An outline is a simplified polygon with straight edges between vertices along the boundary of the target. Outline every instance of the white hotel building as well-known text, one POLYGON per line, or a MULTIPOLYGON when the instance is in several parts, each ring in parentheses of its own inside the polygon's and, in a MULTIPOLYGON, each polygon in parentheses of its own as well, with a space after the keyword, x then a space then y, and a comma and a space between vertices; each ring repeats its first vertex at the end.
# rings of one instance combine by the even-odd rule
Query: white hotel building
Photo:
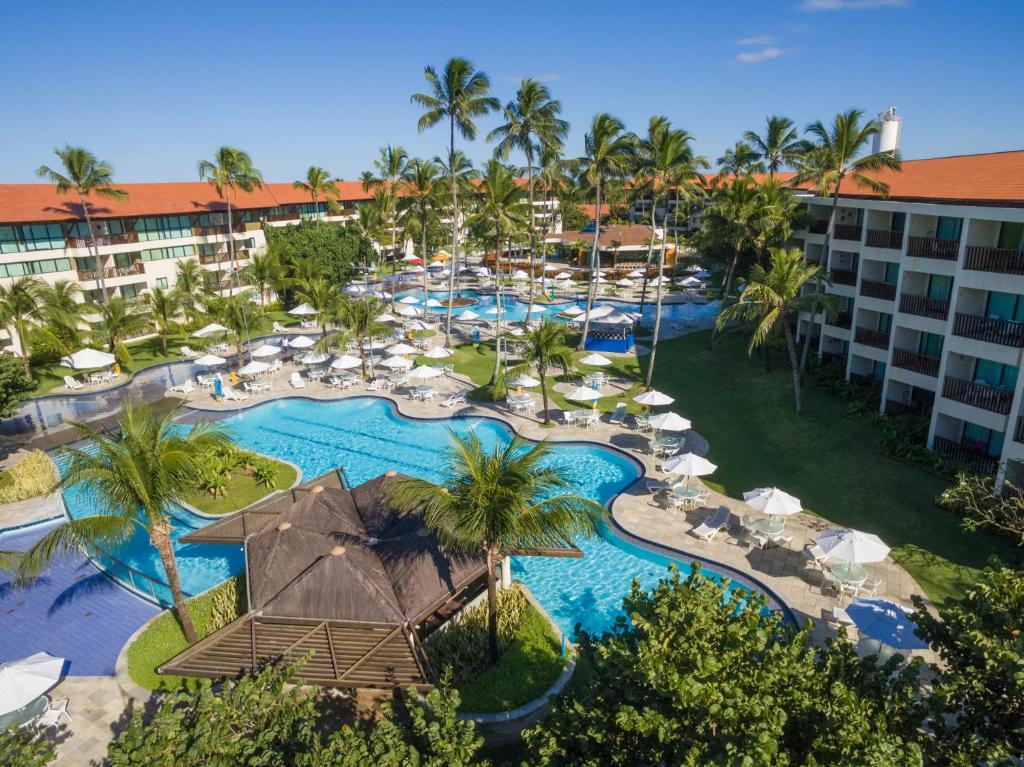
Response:
MULTIPOLYGON (((1024 351, 1024 151, 904 161, 902 172, 874 174, 891 187, 886 199, 847 180, 842 186, 834 232, 828 248, 829 292, 839 300, 840 314, 820 327, 820 315, 810 329, 821 355, 844 361, 847 379, 873 379, 881 388, 881 409, 892 415, 916 411, 931 417, 927 446, 950 458, 985 473, 1004 473, 1019 481, 1024 475, 1024 377, 1020 373, 1024 351)), ((809 262, 822 262, 831 200, 802 192, 810 214, 809 226, 795 235, 809 262)), ((801 335, 809 328, 806 314, 800 324, 801 335)))

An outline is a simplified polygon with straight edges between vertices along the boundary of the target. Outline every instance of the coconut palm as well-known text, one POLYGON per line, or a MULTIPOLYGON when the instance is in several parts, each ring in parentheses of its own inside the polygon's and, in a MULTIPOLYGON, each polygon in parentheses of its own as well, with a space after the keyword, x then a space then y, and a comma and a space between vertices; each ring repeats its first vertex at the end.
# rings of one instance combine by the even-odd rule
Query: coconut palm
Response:
MULTIPOLYGON (((863 154, 881 128, 877 120, 863 121, 863 110, 852 109, 836 115, 831 126, 827 126, 820 121, 810 124, 806 130, 811 138, 797 164, 797 173, 793 180, 795 184, 810 184, 823 195, 830 193, 832 198, 828 225, 823 248, 822 267, 827 272, 829 261, 829 251, 834 231, 841 185, 849 177, 858 185, 865 187, 882 196, 888 196, 889 186, 870 175, 885 170, 900 171, 901 163, 899 153, 893 150, 863 154)), ((800 371, 805 371, 812 335, 808 327, 801 358, 800 371)), ((820 293, 824 290, 823 274, 816 278, 816 290, 820 293)))
MULTIPOLYGON (((382 246, 389 219, 389 209, 390 200, 385 190, 377 190, 369 201, 358 203, 356 207, 357 216, 353 225, 360 234, 381 249, 379 260, 382 264, 382 246)), ((367 261, 364 265, 366 269, 364 283, 368 286, 370 270, 369 253, 367 253, 367 261)), ((392 286, 392 294, 394 293, 394 286, 392 286)), ((392 295, 392 306, 394 299, 392 295)))
MULTIPOLYGON (((514 98, 507 103, 503 111, 504 123, 490 132, 487 139, 498 141, 494 156, 503 160, 507 159, 514 148, 524 153, 528 182, 530 265, 531 277, 535 271, 535 256, 537 248, 534 208, 535 158, 542 146, 556 152, 561 149, 569 128, 568 122, 559 118, 561 110, 560 102, 551 98, 549 89, 537 80, 524 78, 514 98)), ((529 300, 526 321, 529 322, 534 300, 534 284, 531 280, 529 291, 529 300)))
POLYGON ((566 333, 564 324, 544 319, 537 329, 531 330, 524 324, 524 330, 528 331, 516 340, 525 347, 522 353, 522 363, 510 369, 507 374, 510 379, 531 371, 536 373, 540 382, 542 396, 544 424, 550 424, 549 402, 547 384, 547 376, 555 369, 566 375, 572 368, 573 364, 572 351, 566 343, 566 333))
POLYGON ((84 484, 96 493, 103 513, 68 520, 45 535, 20 558, 19 574, 23 579, 37 574, 56 557, 66 552, 105 549, 124 543, 138 530, 144 531, 161 560, 177 616, 187 640, 192 643, 198 639, 185 605, 178 573, 172 535, 172 508, 197 485, 203 454, 232 443, 229 437, 220 425, 202 422, 193 425, 186 432, 173 422, 174 410, 158 416, 144 401, 129 401, 124 405, 118 420, 119 428, 101 434, 85 423, 71 422, 86 445, 63 450, 68 461, 61 481, 65 487, 84 484))
POLYGON ((338 188, 329 171, 319 166, 309 166, 305 180, 293 181, 293 187, 310 195, 313 209, 313 215, 318 224, 321 222, 319 203, 321 199, 327 200, 329 205, 331 198, 337 199, 339 192, 338 188))
POLYGON ((459 215, 458 194, 459 184, 455 140, 456 130, 465 140, 472 141, 477 133, 475 119, 500 108, 500 101, 489 95, 490 79, 486 73, 475 70, 471 62, 463 58, 450 58, 440 74, 430 65, 423 72, 431 92, 412 94, 411 101, 425 110, 418 122, 418 129, 421 133, 447 119, 449 124, 449 148, 447 161, 450 182, 452 232, 452 261, 450 273, 445 345, 450 345, 455 276, 459 269, 459 215))
MULTIPOLYGON (((416 158, 410 161, 403 176, 403 197, 398 201, 399 219, 410 236, 418 233, 420 242, 419 253, 425 264, 428 256, 428 236, 441 225, 441 212, 444 208, 443 186, 440 166, 433 162, 416 158)), ((428 299, 428 274, 425 268, 422 276, 423 300, 424 306, 428 299)))
POLYGON ((371 340, 392 337, 393 327, 380 319, 384 312, 384 304, 374 296, 363 296, 355 298, 343 298, 339 303, 337 311, 337 320, 341 330, 334 338, 325 340, 325 344, 337 343, 339 347, 343 341, 351 340, 355 341, 360 354, 362 375, 366 377, 366 343, 371 340))
POLYGON ((580 350, 584 347, 589 329, 596 284, 592 278, 599 265, 600 213, 602 201, 602 185, 608 180, 625 175, 632 164, 635 144, 634 137, 625 133, 624 125, 618 118, 606 113, 598 113, 593 119, 590 131, 585 135, 585 155, 580 159, 582 176, 595 191, 595 209, 598 213, 596 217, 594 237, 590 259, 591 280, 589 278, 583 333, 580 342, 580 350))
POLYGON ((0 284, 0 326, 5 327, 13 326, 23 358, 25 375, 31 376, 29 333, 31 323, 39 318, 40 305, 39 297, 43 282, 36 277, 22 276, 5 287, 0 284))
POLYGON ((754 223, 759 215, 758 194, 757 187, 752 178, 748 176, 736 176, 715 187, 712 193, 710 204, 705 214, 705 222, 720 235, 730 248, 732 253, 723 286, 723 299, 728 298, 739 259, 743 251, 754 244, 756 229, 754 223))
MULTIPOLYGON (((570 176, 575 161, 568 161, 561 155, 561 148, 542 144, 540 155, 540 166, 538 174, 535 180, 535 184, 539 185, 542 197, 550 206, 552 198, 559 201, 570 192, 573 187, 570 176)), ((553 220, 553 216, 544 216, 541 234, 542 243, 546 241, 549 225, 553 220)), ((542 251, 541 274, 545 274, 547 247, 542 251)))
POLYGON ((166 356, 168 349, 168 341, 170 336, 180 331, 181 325, 178 319, 181 309, 181 302, 180 295, 175 291, 154 287, 143 296, 148 307, 155 330, 160 339, 163 352, 166 356))
POLYGON ((768 271, 756 263, 750 271, 748 282, 737 302, 727 307, 720 313, 716 323, 720 328, 733 319, 754 323, 754 327, 748 348, 748 353, 768 342, 769 338, 780 328, 785 340, 793 381, 796 413, 800 414, 802 407, 801 373, 797 356, 794 328, 801 313, 808 312, 813 315, 820 312, 833 318, 837 309, 835 296, 818 293, 803 293, 804 286, 822 272, 821 265, 806 263, 801 249, 771 248, 771 267, 768 271))
POLYGON ((149 307, 139 300, 113 296, 104 304, 97 307, 98 322, 94 327, 93 335, 97 342, 106 345, 109 352, 114 353, 123 362, 130 362, 130 355, 124 344, 127 339, 143 334, 148 330, 151 320, 149 307))
POLYGON ((112 184, 113 169, 107 162, 98 160, 93 154, 84 148, 66 145, 53 151, 60 160, 60 171, 44 164, 37 169, 37 175, 46 179, 55 184, 57 193, 61 195, 71 193, 77 195, 80 207, 86 226, 89 244, 96 268, 97 280, 103 303, 107 300, 104 271, 91 221, 89 198, 93 195, 122 201, 128 198, 128 193, 123 190, 115 189, 112 184))
POLYGON ((497 587, 494 569, 500 561, 522 549, 563 546, 577 536, 593 537, 603 514, 603 507, 588 498, 569 492, 570 482, 564 470, 547 460, 550 449, 546 441, 530 446, 520 436, 488 453, 475 432, 463 437, 452 432, 448 452, 446 479, 442 486, 414 478, 397 479, 387 488, 391 502, 400 508, 422 515, 426 525, 434 530, 444 544, 454 549, 483 554, 486 561, 488 605, 489 658, 492 664, 498 660, 497 623, 497 587))
POLYGON ((85 322, 85 315, 88 305, 79 300, 82 295, 81 287, 77 282, 69 280, 58 280, 52 284, 40 283, 37 298, 39 306, 38 314, 41 321, 36 331, 52 341, 56 347, 67 353, 73 352, 80 345, 81 329, 85 322))
POLYGON ((757 186, 758 205, 759 210, 754 222, 755 230, 754 243, 759 252, 759 260, 766 266, 768 248, 782 246, 790 237, 794 229, 804 217, 806 206, 799 201, 791 190, 774 178, 768 178, 757 186))
POLYGON ((753 131, 746 131, 743 138, 757 154, 759 159, 767 168, 770 178, 774 178, 776 172, 783 166, 795 164, 804 147, 803 142, 799 140, 797 131, 792 120, 785 117, 772 115, 766 119, 766 128, 763 136, 753 131))
POLYGON ((764 163, 760 161, 761 156, 758 151, 744 141, 737 141, 733 147, 728 149, 716 161, 721 175, 730 176, 740 176, 764 172, 764 163))
POLYGON ((186 314, 193 320, 199 315, 198 303, 203 299, 205 287, 204 274, 207 270, 203 270, 198 260, 192 258, 178 261, 173 289, 179 296, 181 305, 186 314))
POLYGON ((241 292, 227 296, 213 296, 206 302, 209 313, 217 322, 228 328, 233 337, 237 355, 241 362, 243 351, 243 344, 250 339, 249 332, 250 324, 258 325, 262 317, 259 307, 253 306, 252 298, 253 294, 251 290, 246 289, 241 292))
POLYGON ((257 254, 252 257, 249 264, 243 270, 243 274, 249 284, 258 290, 261 307, 265 308, 267 293, 276 286, 280 284, 283 276, 283 270, 277 255, 273 250, 262 254, 257 254))
POLYGON ((323 336, 327 336, 327 325, 332 322, 337 315, 339 305, 342 299, 342 294, 336 285, 323 278, 317 277, 312 280, 297 293, 298 300, 311 306, 316 312, 316 319, 321 324, 323 336))
POLYGON ((388 211, 391 238, 392 260, 396 259, 399 248, 397 240, 397 207, 399 188, 399 184, 406 171, 410 157, 404 148, 387 145, 379 150, 379 157, 374 162, 376 174, 364 173, 362 182, 364 190, 381 189, 386 193, 389 202, 388 211))

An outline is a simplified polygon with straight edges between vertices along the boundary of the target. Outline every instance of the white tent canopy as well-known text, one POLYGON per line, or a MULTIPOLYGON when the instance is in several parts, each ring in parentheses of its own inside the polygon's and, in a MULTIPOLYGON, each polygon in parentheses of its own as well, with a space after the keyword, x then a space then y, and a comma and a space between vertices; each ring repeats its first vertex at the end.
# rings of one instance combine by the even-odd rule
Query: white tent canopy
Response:
POLYGON ((361 366, 362 362, 360 358, 350 355, 345 354, 335 358, 330 365, 331 368, 340 370, 357 368, 361 366))
POLYGON ((883 561, 891 549, 876 535, 852 529, 827 530, 817 537, 816 543, 823 553, 834 559, 857 563, 870 563, 883 561))
POLYGON ((307 303, 303 303, 287 311, 289 314, 297 316, 309 316, 317 314, 317 311, 307 303))
POLYGON ((39 652, 19 660, 0 665, 0 714, 5 714, 22 708, 55 686, 62 676, 65 660, 43 652, 39 652))
POLYGON ((662 431, 686 431, 692 428, 691 422, 687 419, 673 412, 668 412, 652 417, 649 422, 652 428, 662 431))
POLYGON ((289 347, 297 349, 304 349, 309 348, 315 345, 316 341, 308 336, 297 336, 286 341, 286 343, 289 347))
POLYGON ((639 404, 653 407, 667 405, 671 404, 675 401, 674 398, 652 389, 652 390, 644 392, 634 397, 633 401, 639 404))
POLYGON ((440 346, 435 346, 426 351, 422 356, 431 359, 444 359, 453 356, 454 352, 446 347, 440 346))
POLYGON ((281 352, 283 348, 269 344, 263 344, 251 352, 251 356, 258 358, 271 357, 281 352))
POLYGON ((716 470, 717 466, 701 456, 690 452, 672 457, 665 461, 662 465, 663 470, 668 473, 684 476, 703 476, 711 474, 716 470))
POLYGON ((226 360, 223 358, 216 355, 206 354, 194 360, 193 364, 203 367, 213 367, 226 364, 226 360))
POLYGON ((91 348, 85 348, 61 359, 61 365, 73 369, 78 370, 93 369, 112 366, 117 361, 114 355, 91 348))
POLYGON ((580 386, 565 395, 566 399, 574 401, 588 402, 592 402, 598 399, 602 396, 598 391, 590 387, 580 386))
POLYGON ((257 360, 253 360, 239 369, 238 374, 245 376, 253 376, 258 375, 267 371, 271 368, 271 364, 257 360))
POLYGON ((597 353, 592 353, 579 360, 579 363, 588 366, 605 366, 613 364, 612 360, 597 353))
POLYGON ((192 333, 193 336, 201 338, 210 336, 223 334, 229 332, 226 327, 215 322, 213 322, 192 333))
POLYGON ((414 368, 409 374, 409 378, 420 380, 425 380, 435 378, 442 375, 441 371, 426 365, 421 365, 414 368))
POLYGON ((763 487, 744 493, 744 500, 747 505, 756 510, 769 515, 786 516, 800 512, 802 508, 801 500, 775 487, 763 487))

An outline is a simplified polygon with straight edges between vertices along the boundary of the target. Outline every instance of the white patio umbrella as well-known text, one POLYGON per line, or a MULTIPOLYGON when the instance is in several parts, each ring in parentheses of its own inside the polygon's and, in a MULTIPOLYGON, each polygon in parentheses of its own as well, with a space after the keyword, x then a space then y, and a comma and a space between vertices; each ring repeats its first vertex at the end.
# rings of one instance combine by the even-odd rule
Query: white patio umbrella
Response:
POLYGON ((512 279, 519 279, 517 280, 529 279, 529 276, 524 270, 518 269, 511 274, 512 279))
POLYGON ((356 368, 361 366, 362 362, 360 358, 350 355, 344 354, 331 361, 330 368, 342 370, 356 368))
POLYGON ((416 261, 420 260, 419 257, 414 254, 410 253, 406 253, 401 260, 408 262, 416 261))
POLYGON ((667 460, 662 464, 662 469, 667 473, 688 477, 709 475, 717 469, 717 465, 698 455, 689 452, 684 454, 672 457, 667 460))
POLYGON ((420 303, 420 301, 417 297, 413 296, 407 296, 399 299, 399 303, 411 305, 420 303))
POLYGON ((39 652, 19 660, 0 665, 0 714, 5 714, 22 708, 55 686, 61 678, 65 659, 52 656, 44 652, 39 652))
POLYGON ((634 397, 633 401, 646 406, 654 407, 672 404, 675 400, 671 397, 662 393, 652 389, 634 397))
POLYGON ((419 365, 409 372, 409 378, 420 380, 425 380, 435 378, 442 375, 442 371, 426 365, 419 365))
POLYGON ((490 270, 486 267, 481 266, 475 270, 478 275, 483 276, 490 276, 491 274, 490 270))
POLYGON ((271 344, 263 344, 251 352, 252 357, 260 358, 271 357, 282 352, 282 348, 271 344))
POLYGON ((543 270, 546 271, 558 271, 558 267, 555 265, 551 263, 546 263, 544 266, 543 270))
POLYGON ((572 275, 566 272, 560 272, 553 278, 556 280, 567 280, 571 279, 572 275))
POLYGON ((410 305, 405 305, 396 310, 397 314, 403 317, 417 317, 422 314, 422 310, 410 305))
POLYGON ((430 359, 442 359, 450 357, 454 355, 454 352, 446 347, 440 346, 435 346, 426 351, 423 356, 430 359))
POLYGON ((508 331, 509 335, 517 337, 523 336, 526 332, 520 327, 514 327, 508 331))
POLYGON ((413 354, 420 354, 421 349, 402 342, 393 345, 387 348, 387 352, 392 355, 400 355, 398 356, 413 354))
POLYGON ((743 493, 744 500, 747 505, 756 510, 769 515, 780 516, 787 516, 800 512, 802 508, 801 500, 775 487, 764 487, 743 493))
POLYGON ((287 313, 297 316, 311 316, 317 314, 317 311, 307 303, 301 303, 301 304, 287 311, 287 313))
POLYGON ((380 366, 393 369, 407 369, 413 366, 412 361, 400 356, 391 356, 381 362, 380 366))
POLYGON ((203 367, 213 367, 226 364, 226 360, 224 358, 211 354, 206 354, 194 360, 193 364, 203 367))
POLYGON ((202 338, 210 336, 223 334, 229 332, 228 328, 215 322, 213 322, 197 330, 192 333, 193 336, 202 338))
POLYGON ((525 373, 521 373, 508 381, 508 385, 512 386, 530 388, 535 387, 540 385, 540 381, 525 373))
POLYGON ((404 327, 408 331, 426 330, 431 329, 429 325, 421 320, 415 319, 405 323, 404 327))
POLYGON ((645 275, 645 271, 637 269, 628 273, 627 277, 635 279, 638 278, 643 278, 645 275))
POLYGON ((287 344, 290 348, 297 349, 307 349, 315 345, 315 340, 308 336, 299 336, 287 340, 287 344))
POLYGON ((271 364, 257 360, 253 360, 242 367, 238 371, 238 375, 249 376, 254 376, 267 371, 271 368, 271 364))
POLYGON ((648 284, 649 286, 658 287, 662 285, 667 284, 669 281, 664 278, 659 276, 649 280, 648 284))
POLYGON ((649 422, 652 428, 661 431, 686 431, 692 428, 691 422, 687 419, 673 412, 667 412, 651 418, 649 422))
POLYGON ((383 339, 369 339, 363 342, 362 347, 365 350, 371 351, 384 349, 389 346, 391 342, 383 339))
POLYGON ((585 310, 580 307, 576 305, 573 305, 568 308, 560 312, 563 316, 572 317, 578 316, 584 314, 585 310))
POLYGON ((628 278, 624 278, 615 282, 616 285, 622 287, 632 287, 634 284, 633 280, 628 278))
POLYGON ((580 386, 565 395, 566 399, 573 401, 586 402, 590 402, 596 406, 596 402, 602 395, 596 390, 590 387, 584 386, 580 386))
POLYGON ((854 563, 870 563, 883 561, 891 549, 876 535, 852 529, 827 530, 817 537, 816 542, 822 552, 832 558, 854 563))
POLYGON ((356 284, 352 284, 345 288, 345 292, 352 295, 359 295, 367 291, 366 287, 356 284))
POLYGON ((593 306, 590 313, 591 320, 603 318, 616 313, 616 307, 609 305, 593 306))
POLYGON ((424 267, 420 265, 415 265, 410 268, 402 271, 406 273, 418 274, 422 274, 424 271, 424 267))
POLYGON ((323 352, 317 351, 310 351, 296 358, 302 365, 318 365, 324 363, 329 359, 329 355, 323 352))
POLYGON ((428 298, 425 305, 431 308, 438 308, 444 306, 439 300, 432 298, 428 298))
POLYGON ((115 356, 109 353, 90 348, 85 348, 61 359, 61 365, 72 369, 79 370, 93 369, 107 367, 115 364, 116 360, 115 356))
POLYGON ((376 318, 380 322, 399 322, 403 320, 394 316, 389 313, 382 313, 376 318))
POLYGON ((485 314, 490 315, 497 315, 499 310, 500 309, 496 306, 490 308, 485 311, 485 314))
POLYGON ((579 360, 579 363, 588 366, 605 366, 613 364, 612 360, 597 353, 592 353, 579 360))
POLYGON ((475 320, 479 319, 480 315, 475 312, 471 310, 466 310, 459 315, 458 314, 459 319, 468 321, 475 320))
POLYGON ((385 300, 389 300, 392 298, 392 294, 386 291, 376 290, 372 291, 372 295, 377 298, 385 300))

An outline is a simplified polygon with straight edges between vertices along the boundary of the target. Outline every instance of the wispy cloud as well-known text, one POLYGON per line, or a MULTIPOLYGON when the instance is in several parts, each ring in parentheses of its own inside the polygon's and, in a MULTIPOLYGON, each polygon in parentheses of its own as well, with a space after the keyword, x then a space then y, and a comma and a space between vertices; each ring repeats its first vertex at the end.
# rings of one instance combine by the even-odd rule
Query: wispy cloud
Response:
POLYGON ((530 78, 543 83, 548 83, 555 82, 562 79, 562 74, 558 73, 543 73, 536 75, 528 75, 506 76, 496 78, 502 82, 513 83, 518 84, 523 78, 530 78))
POLYGON ((900 7, 909 5, 910 0, 802 0, 798 7, 801 11, 810 12, 854 10, 867 10, 891 7, 900 7))
POLYGON ((739 39, 734 42, 734 45, 741 46, 747 46, 762 45, 764 46, 771 45, 776 42, 776 37, 769 35, 759 35, 739 39))
POLYGON ((775 59, 795 53, 797 49, 782 49, 775 47, 766 47, 759 50, 753 51, 747 51, 737 54, 733 60, 735 64, 744 65, 756 64, 775 59))

